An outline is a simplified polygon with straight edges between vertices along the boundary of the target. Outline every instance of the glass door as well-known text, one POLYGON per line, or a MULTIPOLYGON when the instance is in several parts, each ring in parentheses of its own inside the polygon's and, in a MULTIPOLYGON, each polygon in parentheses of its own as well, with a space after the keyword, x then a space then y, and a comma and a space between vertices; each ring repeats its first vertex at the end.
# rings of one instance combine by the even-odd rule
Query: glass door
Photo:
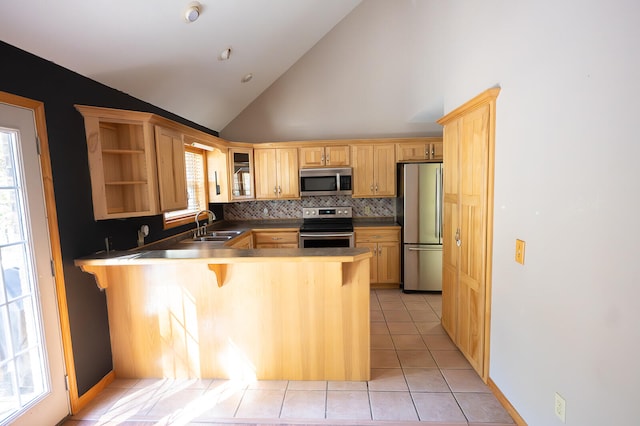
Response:
POLYGON ((53 278, 41 172, 36 144, 34 117, 31 110, 0 104, 0 424, 55 424, 69 413, 69 400, 65 385, 61 337, 54 278, 53 278))

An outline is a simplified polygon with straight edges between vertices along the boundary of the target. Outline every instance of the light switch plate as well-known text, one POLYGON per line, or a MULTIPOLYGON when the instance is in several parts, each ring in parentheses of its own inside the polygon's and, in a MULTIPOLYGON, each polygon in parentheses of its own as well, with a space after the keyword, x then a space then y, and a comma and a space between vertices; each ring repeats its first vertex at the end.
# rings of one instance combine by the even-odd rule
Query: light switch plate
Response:
POLYGON ((525 249, 525 241, 518 239, 516 239, 515 260, 516 262, 521 264, 524 265, 525 249))

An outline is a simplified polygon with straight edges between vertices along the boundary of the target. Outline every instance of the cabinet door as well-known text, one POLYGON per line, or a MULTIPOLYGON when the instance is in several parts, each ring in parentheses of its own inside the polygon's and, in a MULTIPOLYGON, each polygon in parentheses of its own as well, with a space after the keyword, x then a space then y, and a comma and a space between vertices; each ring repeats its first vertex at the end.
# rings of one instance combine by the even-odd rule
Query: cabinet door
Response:
POLYGON ((249 148, 233 148, 229 150, 229 186, 230 196, 232 200, 245 200, 254 198, 254 172, 253 149, 249 148))
POLYGON ((276 149, 254 149, 254 163, 255 177, 256 199, 273 199, 277 198, 277 192, 276 149))
POLYGON ((323 147, 301 147, 300 150, 300 168, 304 168, 321 167, 325 165, 325 151, 323 147))
POLYGON ((384 145, 374 146, 374 188, 376 196, 386 196, 393 197, 396 193, 396 174, 395 151, 395 146, 390 144, 388 145, 384 145))
POLYGON ((276 167, 277 173, 277 197, 280 198, 291 199, 300 197, 299 190, 298 149, 294 148, 289 149, 281 148, 276 150, 276 159, 277 163, 276 167))
POLYGON ((378 255, 377 258, 378 267, 377 265, 377 283, 400 283, 400 244, 393 242, 381 242, 377 244, 378 255))
POLYGON ((350 153, 349 146, 326 146, 325 149, 325 164, 332 167, 345 166, 349 166, 350 162, 350 153))
POLYGON ((429 154, 429 159, 434 160, 442 160, 443 158, 443 143, 441 142, 435 142, 431 144, 430 143, 429 149, 430 147, 429 154))
POLYGON ((374 187, 373 176, 374 172, 373 155, 373 146, 369 145, 356 145, 352 147, 353 186, 352 195, 354 197, 370 197, 374 195, 374 187))
POLYGON ((361 248, 367 248, 371 251, 372 255, 370 262, 370 283, 378 283, 378 256, 377 243, 365 242, 356 242, 354 247, 361 248))
POLYGON ((185 154, 184 144, 182 134, 173 130, 157 126, 155 130, 158 180, 160 207, 163 212, 183 209, 187 209, 187 192, 186 177, 185 154))
POLYGON ((421 143, 404 143, 398 145, 397 153, 398 155, 398 161, 423 161, 429 158, 429 144, 421 143))

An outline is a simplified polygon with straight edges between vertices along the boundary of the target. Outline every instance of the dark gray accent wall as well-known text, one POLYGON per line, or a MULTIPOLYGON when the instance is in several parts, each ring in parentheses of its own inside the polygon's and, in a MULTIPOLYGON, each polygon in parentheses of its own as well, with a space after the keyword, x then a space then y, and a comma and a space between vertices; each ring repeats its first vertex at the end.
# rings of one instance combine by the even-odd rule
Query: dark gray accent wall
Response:
MULTIPOLYGON (((139 227, 144 223, 150 226, 150 234, 146 241, 152 242, 194 227, 187 225, 167 231, 163 231, 162 216, 158 216, 121 220, 95 221, 93 216, 90 180, 83 118, 73 106, 79 104, 151 112, 217 136, 217 132, 210 130, 121 92, 0 41, 0 55, 2 62, 0 69, 0 90, 44 102, 62 253, 73 350, 79 395, 83 394, 112 370, 112 362, 105 294, 98 289, 92 276, 83 272, 73 264, 73 259, 105 249, 104 237, 112 237, 113 249, 120 250, 135 247, 139 227)), ((219 218, 223 215, 221 206, 212 206, 219 218)))

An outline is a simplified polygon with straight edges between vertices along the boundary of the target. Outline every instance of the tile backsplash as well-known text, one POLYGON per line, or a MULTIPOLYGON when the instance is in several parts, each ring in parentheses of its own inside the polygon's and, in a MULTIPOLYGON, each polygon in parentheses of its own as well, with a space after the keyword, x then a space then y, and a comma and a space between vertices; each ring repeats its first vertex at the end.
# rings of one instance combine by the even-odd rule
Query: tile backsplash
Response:
POLYGON ((307 207, 323 207, 352 206, 354 217, 395 217, 395 198, 352 198, 348 196, 319 196, 317 197, 306 197, 299 200, 270 200, 232 203, 224 204, 224 218, 228 220, 277 219, 296 219, 302 217, 302 208, 307 207))

